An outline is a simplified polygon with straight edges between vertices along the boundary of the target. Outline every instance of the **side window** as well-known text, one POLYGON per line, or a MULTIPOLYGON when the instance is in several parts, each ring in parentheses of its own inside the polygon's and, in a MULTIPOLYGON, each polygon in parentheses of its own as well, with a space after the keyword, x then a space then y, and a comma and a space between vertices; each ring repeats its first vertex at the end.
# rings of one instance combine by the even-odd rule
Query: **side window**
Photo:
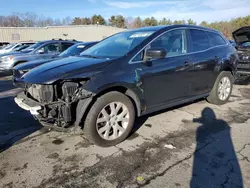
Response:
POLYGON ((185 30, 182 30, 178 29, 176 30, 170 31, 157 38, 157 39, 150 44, 149 48, 163 48, 165 49, 167 53, 166 57, 179 55, 182 54, 186 54, 187 52, 187 45, 186 34, 185 30))
POLYGON ((45 54, 59 52, 59 44, 57 43, 52 43, 48 44, 39 49, 39 51, 43 51, 43 54, 45 54))
POLYGON ((209 42, 208 36, 206 35, 205 31, 193 29, 190 29, 191 40, 192 44, 192 52, 202 51, 208 49, 210 47, 209 42))
POLYGON ((66 43, 64 42, 60 44, 62 45, 61 52, 63 52, 64 51, 73 45, 73 43, 66 43))
MULTIPOLYGON (((153 48, 161 48, 165 49, 167 53, 166 57, 176 56, 177 55, 186 54, 187 52, 187 39, 185 30, 180 29, 176 29, 178 30, 175 30, 167 32, 154 40, 154 41, 147 46, 146 49, 153 48)), ((142 60, 144 55, 144 51, 143 51, 137 55, 133 60, 133 62, 140 61, 142 60)))
POLYGON ((211 32, 206 32, 209 38, 210 44, 212 47, 215 46, 221 45, 225 45, 226 43, 226 41, 222 38, 223 37, 219 35, 219 34, 211 32))

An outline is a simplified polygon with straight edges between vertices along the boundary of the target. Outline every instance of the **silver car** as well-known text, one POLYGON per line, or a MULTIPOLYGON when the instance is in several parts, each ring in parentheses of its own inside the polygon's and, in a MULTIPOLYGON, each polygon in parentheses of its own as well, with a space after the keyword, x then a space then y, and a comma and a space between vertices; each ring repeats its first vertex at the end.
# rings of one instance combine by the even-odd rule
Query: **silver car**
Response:
POLYGON ((30 61, 40 59, 46 59, 57 55, 76 43, 78 42, 76 41, 63 40, 59 39, 61 40, 50 40, 38 42, 19 52, 14 52, 4 55, 3 54, 0 58, 0 72, 3 72, 11 74, 12 70, 13 67, 19 64, 30 61))

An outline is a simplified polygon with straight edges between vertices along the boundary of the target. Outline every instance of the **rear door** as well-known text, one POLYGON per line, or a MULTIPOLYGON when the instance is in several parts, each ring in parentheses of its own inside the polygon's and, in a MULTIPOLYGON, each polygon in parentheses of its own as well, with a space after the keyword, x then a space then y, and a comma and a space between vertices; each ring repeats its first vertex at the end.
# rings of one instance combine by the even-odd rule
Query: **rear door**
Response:
POLYGON ((192 79, 191 83, 192 93, 193 96, 205 94, 210 92, 216 78, 215 67, 219 60, 219 57, 217 57, 216 52, 210 42, 209 36, 207 35, 206 31, 197 29, 189 29, 190 46, 191 59, 193 64, 192 73, 191 79, 192 79))

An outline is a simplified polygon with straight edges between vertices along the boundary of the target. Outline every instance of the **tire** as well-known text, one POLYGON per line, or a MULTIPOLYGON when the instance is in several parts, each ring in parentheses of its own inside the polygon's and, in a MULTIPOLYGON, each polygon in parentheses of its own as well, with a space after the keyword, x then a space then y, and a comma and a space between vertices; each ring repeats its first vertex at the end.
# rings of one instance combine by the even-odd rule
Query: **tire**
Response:
POLYGON ((126 139, 130 133, 133 127, 135 118, 135 110, 134 106, 132 102, 128 97, 123 94, 119 92, 113 91, 115 92, 110 92, 99 97, 90 109, 86 117, 84 124, 84 134, 89 141, 99 146, 104 147, 108 147, 116 145, 126 139), (111 117, 112 112, 111 107, 114 103, 115 111, 120 107, 117 105, 122 106, 115 117, 111 117), (109 126, 109 134, 105 131, 103 131, 104 134, 97 132, 102 130, 100 129, 109 126), (119 128, 115 128, 116 121, 120 125, 119 128), (120 118, 125 120, 127 120, 123 122, 119 122, 120 118), (104 138, 106 134, 111 136, 108 138, 104 138), (115 133, 120 134, 116 139, 115 133), (103 111, 103 110, 107 113, 105 117, 103 111), (122 114, 126 112, 128 112, 126 116, 122 114), (120 132, 121 127, 125 129, 120 132), (97 120, 100 120, 101 123, 97 123, 97 120), (105 120, 110 119, 107 121, 105 120))
POLYGON ((222 105, 227 103, 231 95, 233 87, 234 79, 234 78, 231 72, 227 71, 222 71, 218 76, 212 89, 208 97, 207 98, 208 102, 218 105, 222 105), (228 78, 228 79, 230 82, 230 90, 227 97, 224 100, 220 99, 219 94, 220 93, 219 90, 220 83, 222 82, 223 78, 228 78))

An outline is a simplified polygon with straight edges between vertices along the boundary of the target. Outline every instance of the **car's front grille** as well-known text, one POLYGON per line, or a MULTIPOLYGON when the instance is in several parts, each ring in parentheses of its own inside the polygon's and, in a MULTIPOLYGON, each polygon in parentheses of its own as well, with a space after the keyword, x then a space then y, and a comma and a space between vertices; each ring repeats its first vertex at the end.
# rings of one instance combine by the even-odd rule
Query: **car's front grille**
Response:
POLYGON ((238 63, 238 64, 237 68, 240 69, 250 69, 250 63, 238 63))

